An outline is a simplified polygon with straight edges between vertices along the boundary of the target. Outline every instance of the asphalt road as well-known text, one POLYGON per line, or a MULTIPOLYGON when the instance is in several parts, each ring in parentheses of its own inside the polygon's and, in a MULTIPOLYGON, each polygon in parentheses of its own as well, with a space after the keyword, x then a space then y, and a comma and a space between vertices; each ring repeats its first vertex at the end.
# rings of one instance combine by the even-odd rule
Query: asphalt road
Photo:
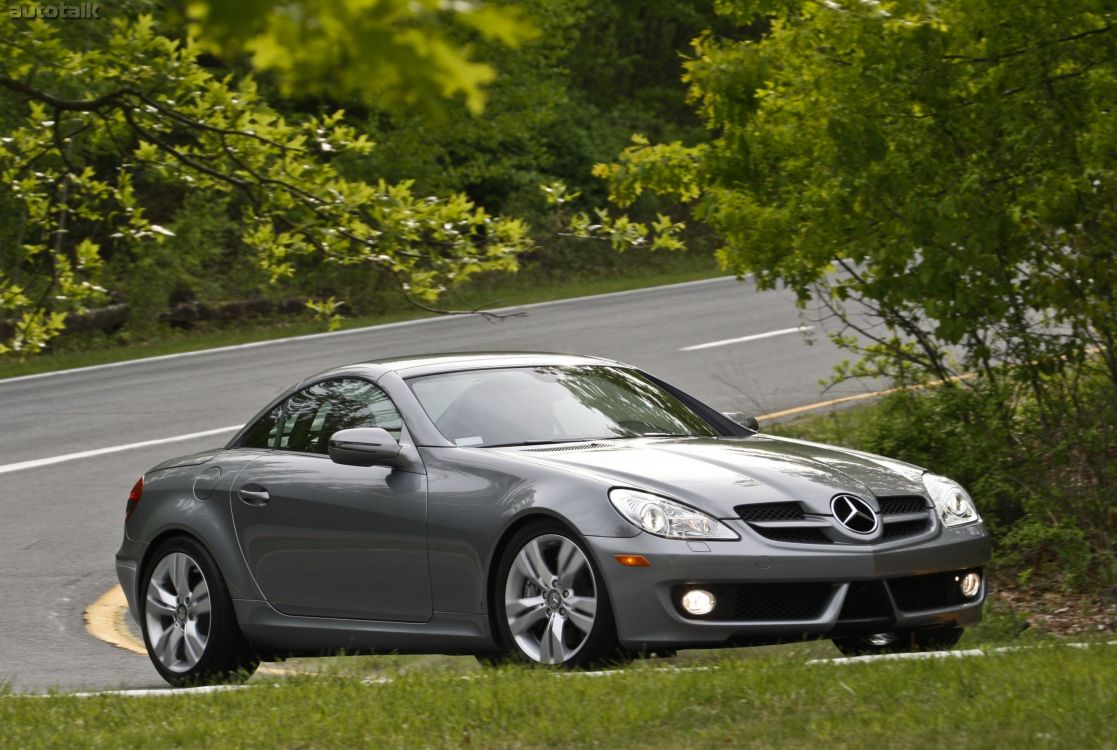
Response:
POLYGON ((222 444, 233 432, 76 458, 42 466, 13 467, 42 459, 203 432, 241 424, 277 392, 306 375, 340 364, 389 356, 446 351, 526 350, 572 352, 605 356, 641 366, 722 409, 762 414, 868 389, 852 383, 823 394, 819 382, 844 355, 821 336, 809 347, 803 333, 787 330, 810 324, 799 319, 791 294, 780 291, 757 292, 750 282, 721 279, 525 307, 526 314, 492 323, 478 316, 447 317, 338 333, 19 379, 0 380, 0 679, 22 690, 163 686, 148 660, 91 638, 84 629, 83 608, 116 583, 112 558, 119 544, 126 496, 135 479, 158 460, 222 444))

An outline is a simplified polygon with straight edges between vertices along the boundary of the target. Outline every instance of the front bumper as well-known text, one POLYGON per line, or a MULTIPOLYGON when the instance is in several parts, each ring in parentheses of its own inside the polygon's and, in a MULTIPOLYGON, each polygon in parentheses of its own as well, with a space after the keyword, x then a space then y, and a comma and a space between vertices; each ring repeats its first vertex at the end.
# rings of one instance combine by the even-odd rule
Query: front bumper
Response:
POLYGON ((590 541, 610 594, 621 644, 628 649, 647 650, 726 646, 973 624, 979 621, 985 597, 984 569, 990 558, 990 542, 982 523, 951 529, 940 527, 934 537, 905 545, 817 545, 773 543, 758 536, 742 523, 727 522, 742 538, 735 542, 692 542, 665 539, 642 533, 634 538, 593 537, 590 541), (706 617, 685 616, 678 604, 680 593, 690 587, 702 587, 733 601, 733 607, 720 607, 706 617), (979 594, 969 599, 949 594, 957 590, 954 578, 972 570, 983 574, 979 594), (621 566, 613 556, 634 554, 646 557, 652 565, 645 568, 621 566))

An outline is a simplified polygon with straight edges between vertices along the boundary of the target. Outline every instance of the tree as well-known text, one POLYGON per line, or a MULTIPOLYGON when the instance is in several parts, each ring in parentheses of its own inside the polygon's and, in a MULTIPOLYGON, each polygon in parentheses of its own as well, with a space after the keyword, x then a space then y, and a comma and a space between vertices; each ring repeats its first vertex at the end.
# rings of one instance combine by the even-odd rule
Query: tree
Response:
MULTIPOLYGON (((172 234, 150 214, 149 195, 164 190, 227 201, 240 229, 240 240, 252 249, 272 281, 296 274, 302 268, 326 265, 380 268, 419 303, 433 302, 446 287, 483 270, 515 269, 517 255, 531 245, 523 222, 492 217, 460 193, 438 198, 413 195, 409 183, 367 182, 346 178, 347 155, 367 152, 373 144, 344 123, 341 111, 291 121, 267 104, 251 76, 218 75, 200 64, 201 48, 192 38, 176 39, 160 33, 150 15, 117 19, 86 34, 66 36, 62 24, 41 20, 8 20, 0 34, 0 85, 6 131, 0 142, 0 205, 11 218, 0 231, 0 321, 8 317, 12 329, 0 352, 35 353, 62 329, 67 314, 108 298, 100 278, 105 259, 172 234)), ((411 39, 406 23, 400 33, 411 39)))
POLYGON ((254 69, 276 73, 286 94, 327 93, 334 98, 351 96, 370 102, 430 108, 445 98, 461 98, 472 113, 480 114, 485 102, 485 86, 498 75, 491 64, 474 59, 473 47, 466 40, 473 36, 515 48, 539 33, 513 6, 468 0, 271 0, 195 0, 187 4, 193 30, 206 49, 224 55, 251 54, 254 69))
POLYGON ((1098 351, 1110 381, 1117 386, 1117 159, 1117 27, 1112 3, 1101 0, 931 3, 920 0, 725 0, 718 10, 740 30, 732 35, 701 34, 685 67, 690 96, 706 123, 708 138, 698 145, 633 143, 615 164, 597 166, 597 173, 609 180, 612 199, 624 206, 649 190, 687 202, 722 236, 721 263, 738 274, 754 271, 760 284, 786 283, 804 303, 821 304, 837 319, 836 340, 864 355, 859 365, 843 372, 912 377, 946 377, 975 368, 991 379, 1018 378, 1043 402, 1063 368, 1098 351))

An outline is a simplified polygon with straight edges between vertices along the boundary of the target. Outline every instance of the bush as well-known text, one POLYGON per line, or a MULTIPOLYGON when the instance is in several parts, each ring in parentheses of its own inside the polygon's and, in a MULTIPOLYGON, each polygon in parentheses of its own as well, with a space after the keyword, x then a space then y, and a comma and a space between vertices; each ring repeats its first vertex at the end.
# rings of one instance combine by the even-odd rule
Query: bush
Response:
POLYGON ((1055 392, 1044 405, 1002 381, 992 384, 984 380, 892 394, 872 405, 778 426, 774 432, 840 444, 901 459, 956 479, 969 489, 994 537, 996 573, 1014 578, 1020 583, 1040 587, 1064 586, 1080 590, 1113 585, 1117 580, 1117 562, 1110 539, 1117 530, 1117 503, 1112 499, 1117 488, 1117 396, 1106 377, 1088 363, 1079 369, 1072 398, 1055 392))

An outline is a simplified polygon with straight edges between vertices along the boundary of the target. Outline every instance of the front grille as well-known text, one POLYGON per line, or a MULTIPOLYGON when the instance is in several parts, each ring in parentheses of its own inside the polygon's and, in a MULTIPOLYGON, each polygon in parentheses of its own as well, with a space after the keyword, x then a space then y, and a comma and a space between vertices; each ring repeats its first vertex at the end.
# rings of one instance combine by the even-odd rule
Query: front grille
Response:
POLYGON ((833 583, 752 583, 703 585, 697 586, 709 591, 715 596, 717 603, 713 611, 705 616, 691 615, 681 608, 680 598, 695 585, 675 586, 672 590, 672 597, 678 612, 687 619, 729 621, 806 621, 819 619, 832 599, 835 587, 833 583))
POLYGON ((781 528, 763 527, 759 528, 753 527, 757 532, 766 538, 776 541, 812 544, 827 544, 834 543, 826 535, 822 529, 789 527, 781 528))
POLYGON ((906 514, 911 513, 925 512, 927 509, 927 504, 924 498, 920 496, 887 496, 878 498, 882 515, 906 514))
POLYGON ((816 544, 826 544, 831 542, 821 528, 814 528, 795 525, 783 526, 769 526, 770 523, 789 522, 795 523, 807 519, 799 502, 776 502, 736 506, 734 509, 742 520, 746 521, 754 531, 767 539, 784 542, 816 544))
POLYGON ((878 498, 881 512, 882 530, 880 542, 889 542, 921 535, 931 530, 932 526, 930 512, 924 497, 917 496, 886 496, 878 498))
POLYGON ((882 532, 881 541, 890 541, 919 535, 930 529, 931 524, 928 518, 923 520, 898 522, 889 524, 886 520, 882 532))
POLYGON ((916 495, 879 497, 881 531, 880 536, 871 540, 854 538, 847 532, 837 527, 831 515, 808 516, 799 502, 775 502, 735 506, 734 510, 757 534, 771 541, 804 544, 874 544, 892 542, 925 534, 933 528, 931 513, 924 498, 916 495))
MULTIPOLYGON (((887 583, 898 608, 906 612, 916 612, 939 609, 960 605, 969 602, 961 593, 960 580, 967 573, 972 571, 966 570, 939 573, 890 579, 887 583)), ((981 573, 980 568, 973 571, 981 573)))
POLYGON ((804 516, 801 505, 796 502, 778 502, 776 503, 768 503, 738 506, 734 509, 745 522, 759 521, 802 520, 804 516))

